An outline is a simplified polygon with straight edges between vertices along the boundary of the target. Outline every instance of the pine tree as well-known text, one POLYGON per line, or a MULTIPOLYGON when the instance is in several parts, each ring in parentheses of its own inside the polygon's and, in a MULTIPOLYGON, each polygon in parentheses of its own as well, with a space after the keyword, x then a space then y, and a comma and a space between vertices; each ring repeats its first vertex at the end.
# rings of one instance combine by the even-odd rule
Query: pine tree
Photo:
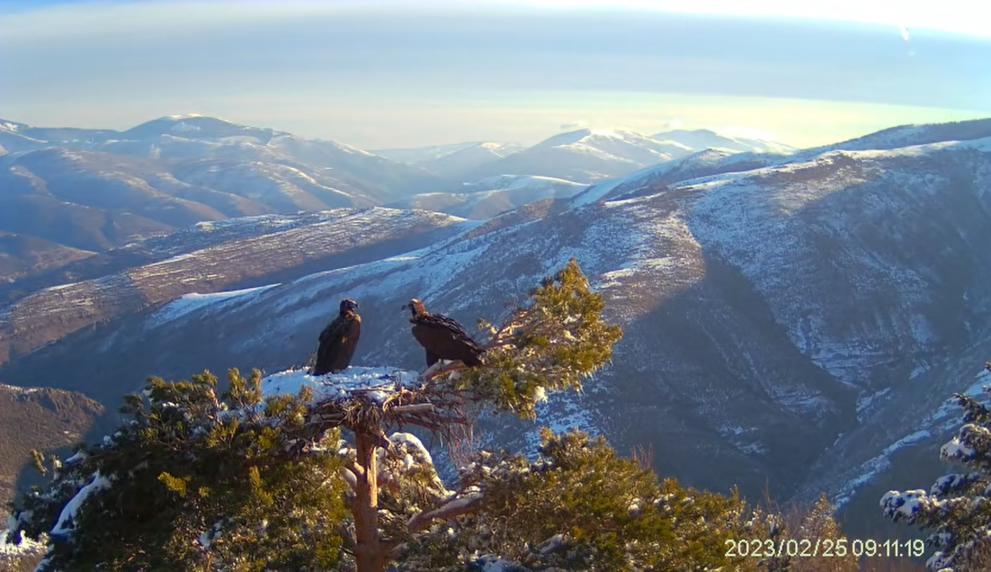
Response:
MULTIPOLYGON (((929 532, 927 544, 937 549, 927 561, 927 568, 934 570, 983 570, 991 567, 991 459, 991 409, 970 396, 958 394, 954 398, 964 411, 963 424, 952 439, 941 447, 940 458, 964 466, 968 472, 947 474, 936 481, 929 490, 888 491, 881 500, 881 507, 885 515, 895 521, 903 521, 929 532)), ((991 386, 985 386, 985 392, 991 393, 991 386)), ((985 368, 991 372, 991 362, 985 368)))
POLYGON ((763 563, 765 568, 770 571, 807 572, 855 572, 861 568, 858 559, 835 517, 835 508, 826 494, 821 494, 817 501, 810 506, 798 504, 793 506, 785 515, 775 518, 776 524, 773 536, 776 544, 781 542, 784 547, 781 556, 765 559, 763 563), (829 557, 817 552, 812 547, 817 544, 822 545, 827 541, 833 541, 832 547, 843 546, 843 549, 833 548, 829 557))
POLYGON ((464 570, 467 563, 479 560, 510 562, 523 569, 612 570, 712 570, 732 563, 736 567, 756 566, 754 561, 726 559, 725 539, 752 537, 755 531, 745 502, 737 496, 728 497, 685 488, 672 479, 662 480, 632 460, 620 458, 601 438, 593 439, 579 431, 556 436, 545 428, 539 458, 533 463, 518 455, 485 454, 462 470, 460 482, 476 500, 475 512, 456 521, 438 524, 408 542, 399 556, 401 569, 415 571, 442 570, 464 570))
POLYGON ((272 569, 325 570, 338 564, 342 541, 338 530, 345 518, 340 460, 333 452, 340 434, 331 431, 325 438, 328 448, 303 457, 288 457, 289 439, 305 419, 307 396, 286 396, 262 401, 259 387, 261 376, 257 371, 247 380, 231 369, 229 392, 217 396, 217 378, 208 372, 175 384, 153 377, 142 394, 129 396, 121 412, 128 418, 119 430, 101 443, 81 450, 63 464, 53 463, 53 481, 46 490, 38 489, 23 497, 14 510, 22 531, 34 538, 47 534, 53 542, 43 569, 59 570, 206 569, 260 570, 272 569))
MULTIPOLYGON (((621 330, 603 321, 604 300, 592 291, 577 262, 572 259, 562 271, 532 292, 529 304, 514 310, 498 329, 487 322, 484 325, 491 333, 482 366, 469 368, 459 362, 451 364, 439 362, 422 375, 422 383, 412 388, 398 387, 383 400, 380 389, 374 393, 353 393, 341 399, 320 404, 311 417, 311 426, 317 436, 330 427, 345 426, 355 434, 354 459, 345 474, 355 497, 351 503, 355 531, 354 557, 360 572, 381 572, 408 536, 426 529, 435 520, 448 520, 476 510, 477 503, 473 494, 444 501, 441 507, 426 508, 408 518, 405 533, 386 526, 384 535, 381 522, 379 451, 393 449, 393 440, 384 436, 387 427, 417 426, 448 438, 471 422, 466 407, 512 412, 524 418, 534 418, 537 405, 547 393, 564 389, 580 390, 585 380, 610 360, 613 346, 621 338, 621 330)), ((432 504, 441 505, 440 497, 432 504)))
POLYGON ((461 469, 457 488, 448 491, 419 438, 398 428, 416 427, 448 440, 456 439, 482 410, 534 419, 538 405, 551 391, 580 390, 585 380, 609 361, 621 330, 603 320, 603 299, 594 292, 574 260, 533 291, 529 302, 513 311, 498 327, 483 323, 490 335, 481 367, 441 362, 411 380, 399 375, 373 387, 343 388, 319 396, 309 392, 263 398, 260 372, 246 379, 233 369, 229 374, 229 390, 218 395, 216 377, 206 373, 173 384, 153 377, 142 394, 127 397, 121 430, 60 464, 38 458, 50 470, 51 482, 18 500, 16 532, 51 540, 46 569, 360 570, 378 572, 395 563, 408 570, 463 569, 494 558, 528 567, 584 568, 597 570, 755 568, 756 560, 726 559, 724 539, 758 536, 767 526, 739 497, 698 492, 657 476, 634 461, 621 458, 602 440, 578 433, 555 435, 545 432, 537 461, 504 452, 480 452, 461 469))

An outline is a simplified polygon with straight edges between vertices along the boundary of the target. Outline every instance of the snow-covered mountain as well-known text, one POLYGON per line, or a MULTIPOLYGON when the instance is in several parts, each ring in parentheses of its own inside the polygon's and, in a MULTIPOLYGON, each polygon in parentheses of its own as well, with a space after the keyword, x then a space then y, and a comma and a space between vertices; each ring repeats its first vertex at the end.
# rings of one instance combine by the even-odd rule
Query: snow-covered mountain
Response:
POLYGON ((700 151, 708 149, 714 149, 727 150, 733 152, 749 152, 764 153, 787 154, 795 151, 795 148, 782 143, 760 139, 726 136, 707 129, 684 130, 680 129, 661 132, 652 135, 653 139, 660 141, 668 141, 685 146, 694 151, 700 151))
MULTIPOLYGON (((163 117, 124 131, 36 127, 0 119, 0 142, 6 151, 0 154, 0 236, 6 237, 0 265, 11 268, 0 282, 37 281, 38 275, 71 263, 84 254, 107 251, 142 239, 172 233, 197 222, 276 213, 287 214, 341 207, 367 207, 400 200, 412 194, 448 185, 425 171, 332 141, 306 139, 275 130, 245 126, 210 117, 189 115, 163 117)), ((30 292, 27 285, 18 285, 6 292, 30 292)))
MULTIPOLYGON (((292 216, 243 218, 213 223, 73 262, 78 283, 41 282, 47 289, 0 309, 0 335, 10 352, 0 378, 21 385, 47 384, 94 395, 110 405, 152 373, 179 378, 204 368, 261 367, 272 373, 306 362, 320 330, 343 296, 359 299, 364 321, 356 365, 421 368, 423 358, 398 307, 414 296, 470 325, 479 317, 497 319, 545 275, 576 256, 606 298, 609 317, 625 327, 613 364, 589 385, 585 395, 552 399, 540 423, 602 432, 618 447, 650 446, 661 471, 700 486, 724 490, 733 484, 758 497, 767 485, 778 499, 831 492, 862 519, 881 518, 876 505, 882 491, 920 483, 895 471, 935 471, 933 449, 955 418, 944 402, 955 391, 973 391, 987 379, 974 376, 991 352, 991 263, 986 252, 991 230, 991 120, 898 128, 825 148, 790 153, 697 149, 589 187, 531 176, 486 179, 461 194, 468 209, 547 185, 561 201, 528 204, 478 223, 451 216, 380 208, 318 215, 302 223, 292 216)), ((500 421, 487 431, 488 439, 532 447, 534 426, 500 421)), ((548 148, 567 149, 605 140, 573 135, 550 141, 548 148)), ((461 208, 444 197, 420 196, 432 208, 461 208)), ((621 138, 611 150, 619 154, 633 138, 621 138)))
POLYGON ((535 202, 551 199, 563 199, 572 197, 585 189, 587 185, 554 177, 504 175, 462 184, 460 192, 444 192, 417 194, 403 201, 390 205, 403 208, 416 208, 442 212, 473 219, 486 219, 507 211, 535 202))
MULTIPOLYGON (((991 265, 984 251, 991 232, 991 134, 983 138, 874 150, 833 150, 789 156, 706 151, 593 188, 553 208, 523 207, 479 224, 457 223, 448 235, 397 256, 394 251, 353 264, 327 263, 324 271, 296 279, 234 284, 233 291, 220 294, 206 282, 192 282, 178 302, 121 312, 105 325, 97 323, 44 347, 16 352, 0 375, 14 383, 34 383, 55 362, 61 373, 51 383, 108 398, 136 387, 147 373, 181 377, 204 367, 259 366, 274 372, 306 361, 319 331, 342 296, 360 300, 365 324, 355 364, 420 368, 423 354, 411 340, 399 306, 414 296, 470 325, 479 317, 497 319, 544 275, 576 256, 606 298, 609 316, 626 329, 613 363, 581 396, 553 399, 541 423, 599 431, 622 448, 652 446, 660 469, 696 485, 720 489, 736 484, 758 496, 767 484, 778 498, 828 491, 844 495, 850 507, 892 482, 884 471, 866 472, 873 459, 926 443, 922 430, 935 433, 940 424, 929 421, 952 391, 972 388, 974 371, 991 351, 991 265)), ((529 447, 534 441, 532 426, 500 425, 488 437, 529 447)), ((199 268, 191 262, 162 274, 148 267, 141 274, 165 277, 146 284, 181 284, 199 268)), ((67 304, 54 290, 24 315, 52 315, 67 304)), ((215 260, 242 258, 219 250, 215 260)), ((81 291, 71 304, 91 296, 81 291)))
POLYGON ((117 132, 109 130, 70 128, 42 128, 0 118, 0 143, 10 152, 37 148, 58 143, 85 144, 89 145, 101 143, 112 137, 117 132))
MULTIPOLYGON (((482 142, 383 152, 393 159, 327 140, 308 139, 272 129, 242 125, 217 118, 193 114, 161 117, 126 130, 37 127, 0 119, 0 231, 12 248, 3 254, 11 273, 4 275, 3 298, 30 293, 32 284, 41 283, 85 255, 105 252, 148 237, 167 235, 197 222, 275 213, 289 214, 334 208, 382 205, 431 209, 473 218, 485 218, 536 201, 567 198, 581 191, 588 181, 631 172, 644 166, 665 165, 691 151, 692 146, 674 141, 657 141, 631 132, 579 131, 559 135, 524 151, 517 145, 482 142), (573 179, 544 175, 563 171, 577 176, 573 179), (476 176, 488 168, 492 174, 476 176)), ((724 140, 695 140, 684 139, 693 144, 720 142, 724 140)))
POLYGON ((947 141, 964 141, 983 138, 991 136, 991 119, 974 120, 939 124, 905 125, 894 127, 835 144, 810 149, 802 152, 807 155, 816 154, 824 151, 841 149, 848 150, 892 149, 902 147, 947 141))
POLYGON ((178 114, 166 116, 146 122, 125 131, 121 135, 121 139, 128 140, 143 140, 152 139, 166 135, 185 137, 193 139, 211 139, 216 140, 228 138, 247 138, 263 144, 271 140, 278 132, 271 129, 251 127, 240 125, 221 119, 195 114, 178 114))
POLYGON ((659 163, 689 153, 690 149, 674 142, 660 142, 630 131, 612 131, 581 129, 551 137, 531 147, 479 167, 468 174, 472 179, 500 175, 537 175, 561 178, 583 183, 624 175, 647 165, 659 163))
POLYGON ((498 161, 482 165, 469 174, 475 176, 486 176, 503 174, 552 176, 587 183, 628 175, 640 169, 677 160, 696 152, 713 149, 728 153, 765 153, 786 154, 792 152, 794 148, 778 143, 722 136, 710 130, 672 131, 646 136, 630 131, 613 131, 582 129, 557 135, 498 161))
POLYGON ((10 152, 57 147, 78 151, 98 151, 153 160, 166 167, 177 162, 209 159, 241 162, 248 166, 257 165, 281 164, 303 169, 313 178, 331 179, 346 190, 354 190, 380 202, 397 199, 411 192, 429 190, 440 182, 422 170, 389 160, 356 148, 327 140, 301 138, 286 132, 241 125, 217 118, 197 115, 174 115, 156 119, 124 131, 53 128, 38 128, 0 119, 0 141, 10 152))
POLYGON ((394 254, 448 236, 464 223, 463 219, 432 212, 375 208, 362 210, 340 209, 292 217, 265 217, 199 224, 180 240, 157 240, 147 245, 135 244, 107 254, 86 266, 105 269, 95 277, 42 289, 0 308, 0 364, 17 355, 27 354, 47 343, 59 340, 81 329, 100 323, 114 320, 192 292, 211 292, 231 287, 242 288, 286 280, 329 266, 344 266, 394 254), (115 264, 115 259, 131 262, 127 265, 115 264))

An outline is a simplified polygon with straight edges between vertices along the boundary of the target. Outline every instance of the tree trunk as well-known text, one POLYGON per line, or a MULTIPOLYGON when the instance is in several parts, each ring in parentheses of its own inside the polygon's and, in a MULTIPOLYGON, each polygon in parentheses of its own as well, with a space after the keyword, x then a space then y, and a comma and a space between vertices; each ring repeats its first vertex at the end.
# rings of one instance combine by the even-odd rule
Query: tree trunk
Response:
POLYGON ((355 492, 356 496, 352 509, 355 525, 356 546, 355 555, 358 572, 384 572, 386 563, 385 547, 382 545, 378 529, 378 495, 375 439, 372 435, 364 433, 356 433, 357 464, 362 474, 356 475, 357 486, 355 492))

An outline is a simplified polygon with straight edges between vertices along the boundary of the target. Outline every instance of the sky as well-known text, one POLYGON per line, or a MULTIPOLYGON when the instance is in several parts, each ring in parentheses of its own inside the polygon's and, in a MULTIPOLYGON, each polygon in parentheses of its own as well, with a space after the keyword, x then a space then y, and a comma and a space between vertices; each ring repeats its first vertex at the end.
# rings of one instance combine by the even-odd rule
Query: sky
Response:
POLYGON ((530 144, 572 128, 628 129, 648 134, 672 128, 710 128, 730 134, 769 138, 797 146, 825 144, 898 124, 948 121, 991 116, 991 4, 983 0, 828 0, 574 0, 399 1, 395 0, 282 1, 19 2, 0 0, 0 117, 41 126, 126 128, 164 114, 199 113, 375 149, 487 140, 530 144))

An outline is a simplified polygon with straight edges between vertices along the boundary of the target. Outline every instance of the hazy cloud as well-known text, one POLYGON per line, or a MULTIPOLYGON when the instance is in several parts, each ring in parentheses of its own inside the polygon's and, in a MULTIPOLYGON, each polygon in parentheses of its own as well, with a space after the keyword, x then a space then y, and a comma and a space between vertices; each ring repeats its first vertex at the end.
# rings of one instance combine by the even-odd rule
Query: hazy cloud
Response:
MULTIPOLYGON (((674 127, 672 116, 692 127, 727 125, 772 131, 793 144, 819 143, 854 134, 844 130, 886 126, 891 121, 945 120, 991 112, 991 42, 928 32, 912 27, 913 56, 893 48, 892 25, 826 25, 752 18, 727 18, 729 7, 751 3, 689 3, 719 8, 706 17, 675 14, 628 2, 586 10, 567 9, 563 3, 461 2, 406 3, 352 0, 335 2, 98 2, 0 13, 0 116, 39 124, 126 127, 154 116, 191 110, 371 147, 493 139, 532 142, 567 128, 628 126, 648 132, 674 127)), ((905 34, 918 17, 902 12, 905 34)))

